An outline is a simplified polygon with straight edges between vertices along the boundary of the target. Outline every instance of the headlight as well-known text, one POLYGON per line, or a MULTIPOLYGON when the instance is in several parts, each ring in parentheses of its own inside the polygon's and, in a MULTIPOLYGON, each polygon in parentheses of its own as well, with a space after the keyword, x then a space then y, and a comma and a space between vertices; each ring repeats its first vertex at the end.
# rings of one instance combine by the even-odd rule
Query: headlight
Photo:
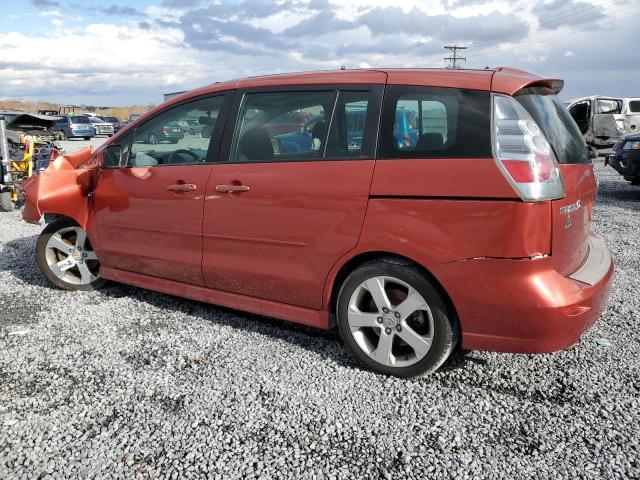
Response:
POLYGON ((640 149, 640 141, 627 141, 624 146, 623 149, 625 150, 629 150, 640 149))

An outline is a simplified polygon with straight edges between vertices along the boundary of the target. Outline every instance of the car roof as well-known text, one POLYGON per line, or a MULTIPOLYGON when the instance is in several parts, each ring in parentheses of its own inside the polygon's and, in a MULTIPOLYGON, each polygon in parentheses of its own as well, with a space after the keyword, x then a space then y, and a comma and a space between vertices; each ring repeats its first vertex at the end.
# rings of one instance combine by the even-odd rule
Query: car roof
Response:
POLYGON ((491 69, 438 69, 420 68, 344 69, 338 70, 285 73, 252 77, 215 83, 176 96, 142 115, 140 121, 171 105, 199 96, 229 90, 249 88, 314 85, 387 84, 458 88, 489 91, 511 95, 528 86, 544 86, 552 89, 557 93, 562 89, 563 81, 558 79, 542 77, 525 71, 510 68, 499 67, 491 69))

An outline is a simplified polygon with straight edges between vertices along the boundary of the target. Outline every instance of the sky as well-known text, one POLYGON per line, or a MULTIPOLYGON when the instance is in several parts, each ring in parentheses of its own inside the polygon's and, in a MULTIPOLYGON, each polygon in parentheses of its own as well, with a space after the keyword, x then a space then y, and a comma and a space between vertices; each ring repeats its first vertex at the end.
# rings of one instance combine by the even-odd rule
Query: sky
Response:
POLYGON ((445 67, 445 45, 465 45, 468 68, 509 66, 565 80, 564 99, 597 94, 640 97, 640 1, 636 0, 420 0, 127 0, 0 0, 0 98, 7 99, 112 106, 162 102, 163 93, 187 90, 219 81, 264 74, 341 68, 420 67, 445 67))

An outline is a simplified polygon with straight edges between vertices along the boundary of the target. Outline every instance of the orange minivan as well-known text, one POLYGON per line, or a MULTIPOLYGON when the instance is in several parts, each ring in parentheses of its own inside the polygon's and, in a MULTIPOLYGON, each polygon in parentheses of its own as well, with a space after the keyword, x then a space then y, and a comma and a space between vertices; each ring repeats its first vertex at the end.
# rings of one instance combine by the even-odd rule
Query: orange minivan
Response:
POLYGON ((48 222, 37 243, 37 261, 44 275, 57 287, 74 290, 95 289, 110 280, 322 328, 338 327, 346 345, 363 364, 378 372, 406 377, 433 371, 443 364, 454 347, 512 352, 548 352, 572 346, 600 315, 606 304, 614 265, 605 244, 589 229, 597 184, 590 153, 576 125, 556 96, 564 82, 510 69, 477 70, 382 69, 316 72, 260 77, 214 84, 176 97, 140 117, 98 148, 55 159, 47 170, 24 184, 26 203, 23 215, 28 222, 48 222), (168 125, 194 125, 203 125, 174 142, 148 142, 149 133, 168 125))

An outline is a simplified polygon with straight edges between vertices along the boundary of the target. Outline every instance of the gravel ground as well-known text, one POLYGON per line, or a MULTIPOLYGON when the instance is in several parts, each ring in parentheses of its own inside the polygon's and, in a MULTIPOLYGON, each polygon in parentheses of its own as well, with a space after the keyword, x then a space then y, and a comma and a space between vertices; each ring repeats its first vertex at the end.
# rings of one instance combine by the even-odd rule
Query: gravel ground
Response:
POLYGON ((392 379, 359 369, 336 335, 117 284, 96 293, 64 292, 47 287, 34 262, 34 245, 40 228, 22 222, 18 213, 0 214, 0 478, 131 478, 149 479, 170 478, 383 478, 640 478, 640 346, 638 336, 640 305, 638 286, 640 230, 640 188, 632 188, 600 160, 597 168, 601 183, 593 228, 606 239, 616 259, 617 271, 608 310, 577 346, 567 351, 535 356, 460 351, 435 375, 415 380, 392 379))

